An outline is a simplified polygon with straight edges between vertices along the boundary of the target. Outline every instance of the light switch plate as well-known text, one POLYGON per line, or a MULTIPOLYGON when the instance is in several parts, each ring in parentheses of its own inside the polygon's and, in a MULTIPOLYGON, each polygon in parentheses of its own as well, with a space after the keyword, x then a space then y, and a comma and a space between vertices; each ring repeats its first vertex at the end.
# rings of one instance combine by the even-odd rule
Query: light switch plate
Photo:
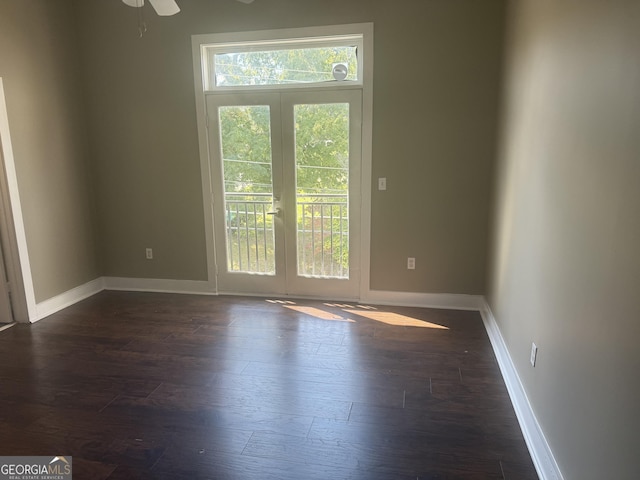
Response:
POLYGON ((532 343, 532 345, 530 357, 530 362, 533 368, 534 367, 535 367, 537 356, 538 347, 537 346, 535 343, 532 343))

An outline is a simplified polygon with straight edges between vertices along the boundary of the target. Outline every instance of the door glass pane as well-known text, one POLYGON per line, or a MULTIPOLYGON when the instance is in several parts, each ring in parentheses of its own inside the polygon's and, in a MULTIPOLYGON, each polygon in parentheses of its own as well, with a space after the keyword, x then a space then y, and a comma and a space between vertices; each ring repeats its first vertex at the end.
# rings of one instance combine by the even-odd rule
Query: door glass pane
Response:
POLYGON ((219 87, 292 84, 303 83, 313 83, 357 80, 357 47, 352 45, 341 46, 257 51, 248 51, 229 53, 215 53, 213 63, 215 75, 214 85, 219 87), (341 77, 335 70, 342 73, 341 77))
POLYGON ((269 106, 229 106, 219 108, 219 117, 223 170, 227 264, 228 271, 259 274, 275 275, 274 233, 273 216, 268 214, 272 208, 273 191, 272 186, 272 160, 269 106))
POLYGON ((303 104, 294 106, 295 124, 296 213, 297 217, 297 268, 299 276, 342 278, 349 278, 349 220, 348 216, 349 158, 349 103, 335 103, 333 104, 303 104))

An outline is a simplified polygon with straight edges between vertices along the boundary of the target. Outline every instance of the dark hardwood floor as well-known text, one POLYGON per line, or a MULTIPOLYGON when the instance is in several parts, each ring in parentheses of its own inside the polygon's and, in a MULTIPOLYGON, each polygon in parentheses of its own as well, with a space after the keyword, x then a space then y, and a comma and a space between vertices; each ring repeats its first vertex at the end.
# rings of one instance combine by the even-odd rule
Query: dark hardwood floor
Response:
POLYGON ((281 302, 254 298, 103 292, 35 324, 16 326, 0 333, 0 455, 73 455, 74 479, 176 479, 295 480, 538 479, 478 312, 409 308, 393 308, 304 301, 281 302))

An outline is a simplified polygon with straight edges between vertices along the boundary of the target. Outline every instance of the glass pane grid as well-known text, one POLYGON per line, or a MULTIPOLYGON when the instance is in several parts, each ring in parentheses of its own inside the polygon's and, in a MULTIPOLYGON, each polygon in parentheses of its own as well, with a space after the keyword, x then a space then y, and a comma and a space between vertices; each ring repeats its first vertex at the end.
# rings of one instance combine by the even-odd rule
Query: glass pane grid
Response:
POLYGON ((357 46, 329 46, 328 47, 310 48, 283 49, 267 51, 252 51, 225 53, 217 53, 213 55, 213 86, 222 87, 299 84, 335 82, 337 78, 343 81, 357 81, 357 46), (337 66, 346 66, 345 78, 334 76, 334 68, 341 68, 337 66))
POLYGON ((335 104, 316 104, 294 105, 295 123, 297 256, 297 272, 299 276, 309 277, 349 279, 349 203, 348 198, 349 166, 349 106, 346 102, 335 104))
POLYGON ((268 106, 232 106, 219 108, 220 135, 223 170, 227 267, 228 272, 275 275, 275 236, 273 218, 269 213, 272 206, 272 171, 270 119, 270 110, 268 106))

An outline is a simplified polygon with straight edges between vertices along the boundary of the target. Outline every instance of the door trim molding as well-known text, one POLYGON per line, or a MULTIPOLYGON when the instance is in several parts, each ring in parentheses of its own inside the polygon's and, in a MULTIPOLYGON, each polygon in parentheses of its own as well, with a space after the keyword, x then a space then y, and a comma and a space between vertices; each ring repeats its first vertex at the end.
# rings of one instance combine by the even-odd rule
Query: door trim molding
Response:
POLYGON ((14 291, 12 295, 15 321, 26 322, 37 317, 36 301, 28 251, 26 235, 22 213, 17 176, 9 126, 8 113, 2 76, 0 78, 0 146, 4 163, 4 173, 7 185, 9 205, 5 205, 11 212, 6 211, 5 227, 7 228, 10 239, 7 246, 10 255, 5 259, 13 285, 14 291))
POLYGON ((361 197, 360 284, 359 288, 361 297, 369 292, 370 258, 372 156, 373 125, 373 23, 318 26, 220 34, 192 35, 192 57, 194 72, 194 84, 203 197, 204 221, 205 225, 208 289, 211 293, 218 291, 213 214, 213 191, 208 134, 206 103, 206 95, 217 95, 204 91, 204 76, 202 65, 201 45, 214 42, 216 38, 232 41, 315 37, 329 35, 362 34, 363 38, 363 83, 359 88, 362 92, 361 177, 361 197))
POLYGON ((373 140, 373 99, 374 37, 373 23, 361 24, 363 36, 363 79, 361 112, 362 116, 361 149, 361 204, 360 213, 361 217, 360 230, 360 298, 364 298, 370 291, 370 266, 371 222, 372 174, 373 140))

